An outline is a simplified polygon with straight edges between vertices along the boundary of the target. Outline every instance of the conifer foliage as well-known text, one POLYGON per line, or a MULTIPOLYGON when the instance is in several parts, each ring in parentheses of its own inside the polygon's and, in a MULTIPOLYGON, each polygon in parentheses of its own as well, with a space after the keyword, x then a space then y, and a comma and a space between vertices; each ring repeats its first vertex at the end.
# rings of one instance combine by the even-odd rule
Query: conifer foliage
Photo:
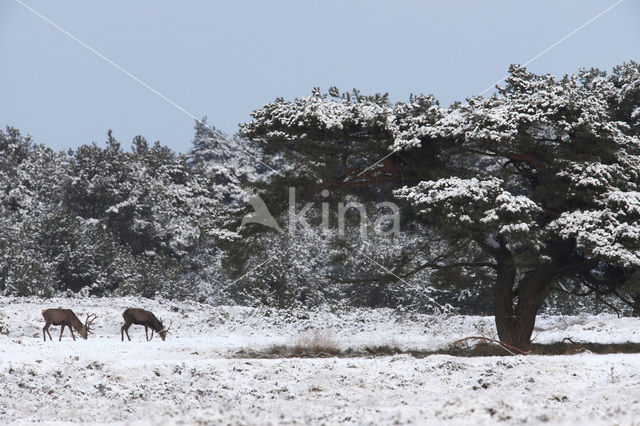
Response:
POLYGON ((242 126, 243 134, 257 142, 267 152, 281 152, 301 170, 338 187, 347 188, 355 182, 375 189, 382 182, 394 188, 393 195, 415 214, 413 218, 439 233, 450 247, 468 247, 472 250, 453 250, 426 260, 422 268, 477 267, 493 271, 493 303, 499 335, 503 342, 527 351, 537 311, 554 288, 575 293, 585 288, 605 294, 614 293, 633 280, 640 265, 640 66, 632 61, 617 67, 611 74, 589 69, 559 79, 549 75, 536 75, 519 66, 511 66, 508 78, 493 97, 475 97, 443 109, 431 96, 420 96, 392 105, 382 96, 365 97, 327 96, 315 91, 310 97, 290 102, 279 99, 255 111, 253 121, 242 126), (332 159, 342 159, 342 175, 327 175, 332 159), (367 172, 363 165, 373 164, 371 154, 375 152, 378 159, 385 155, 389 158, 367 172))
POLYGON ((234 240, 235 232, 227 230, 222 223, 223 207, 213 193, 206 176, 193 173, 184 158, 157 143, 151 146, 141 137, 135 137, 131 151, 125 151, 109 132, 104 148, 95 144, 81 146, 76 152, 56 153, 43 145, 37 145, 10 127, 6 132, 0 132, 0 198, 0 291, 6 294, 29 295, 50 295, 67 292, 78 292, 97 295, 134 293, 143 295, 186 296, 194 293, 183 280, 196 258, 202 260, 202 241, 216 242, 234 240))

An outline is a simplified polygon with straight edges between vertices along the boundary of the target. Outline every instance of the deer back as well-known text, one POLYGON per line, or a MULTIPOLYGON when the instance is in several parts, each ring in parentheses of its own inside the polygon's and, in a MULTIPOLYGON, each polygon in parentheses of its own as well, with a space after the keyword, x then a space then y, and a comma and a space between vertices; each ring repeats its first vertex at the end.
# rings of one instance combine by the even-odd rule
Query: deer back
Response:
POLYGON ((163 329, 163 325, 152 312, 143 309, 135 308, 129 308, 124 311, 122 315, 126 323, 131 323, 139 325, 144 325, 153 329, 157 332, 163 329))
POLYGON ((50 322, 54 325, 63 325, 71 327, 80 333, 82 331, 84 326, 72 310, 68 309, 56 308, 48 309, 42 311, 43 316, 47 322, 50 322))

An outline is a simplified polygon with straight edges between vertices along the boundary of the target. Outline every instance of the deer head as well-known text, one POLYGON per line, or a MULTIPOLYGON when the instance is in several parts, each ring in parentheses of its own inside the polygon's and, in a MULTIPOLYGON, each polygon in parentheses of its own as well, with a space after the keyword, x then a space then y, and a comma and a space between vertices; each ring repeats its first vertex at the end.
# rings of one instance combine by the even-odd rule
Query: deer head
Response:
MULTIPOLYGON (((165 327, 161 329, 158 333, 163 341, 165 340, 166 335, 169 331, 171 328, 172 323, 170 320, 170 323, 168 327, 165 327)), ((162 320, 160 320, 161 325, 162 324, 162 320)))

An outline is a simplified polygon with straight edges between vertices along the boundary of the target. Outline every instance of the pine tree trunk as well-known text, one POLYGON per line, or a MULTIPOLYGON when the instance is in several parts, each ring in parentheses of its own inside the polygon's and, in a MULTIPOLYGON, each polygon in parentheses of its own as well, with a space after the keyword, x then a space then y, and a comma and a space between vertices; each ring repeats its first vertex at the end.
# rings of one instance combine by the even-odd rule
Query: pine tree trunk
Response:
POLYGON ((515 331, 515 326, 516 320, 513 302, 513 289, 515 281, 515 268, 511 262, 506 261, 498 263, 498 268, 494 292, 494 311, 496 327, 500 341, 510 345, 516 340, 515 331))
POLYGON ((516 295, 514 291, 515 277, 515 269, 511 262, 499 262, 496 282, 494 292, 494 305, 496 326, 500 341, 506 345, 516 348, 522 352, 529 352, 531 345, 531 339, 538 310, 550 291, 556 268, 551 263, 538 266, 535 270, 525 276, 519 286, 517 292, 518 302, 514 309, 514 299, 516 295))

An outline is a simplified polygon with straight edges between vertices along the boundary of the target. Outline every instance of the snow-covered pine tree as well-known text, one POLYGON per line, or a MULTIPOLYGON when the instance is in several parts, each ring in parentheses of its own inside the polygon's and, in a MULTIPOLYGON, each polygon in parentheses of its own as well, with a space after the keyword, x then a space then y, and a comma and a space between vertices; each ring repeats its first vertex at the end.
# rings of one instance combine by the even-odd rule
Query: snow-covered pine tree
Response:
MULTIPOLYGON (((387 95, 380 94, 365 96, 356 91, 342 94, 332 87, 326 95, 315 88, 310 96, 290 102, 283 99, 277 99, 252 113, 254 120, 241 126, 241 134, 255 142, 265 154, 269 164, 273 158, 282 158, 282 175, 275 177, 261 195, 275 214, 288 209, 287 187, 297 187, 298 200, 303 203, 317 200, 324 189, 330 192, 330 199, 321 200, 331 204, 333 210, 337 210, 337 204, 348 200, 362 202, 371 213, 375 210, 375 203, 393 199, 392 189, 432 173, 432 157, 428 152, 415 154, 410 158, 392 155, 372 167, 368 167, 387 155, 396 135, 420 124, 425 110, 433 113, 431 121, 435 121, 440 111, 434 98, 430 96, 411 97, 411 103, 391 105, 387 95)), ((412 235, 404 235, 401 242, 382 238, 374 239, 349 230, 346 235, 333 240, 334 247, 328 246, 332 256, 322 265, 325 283, 338 283, 344 297, 351 302, 363 306, 392 306, 409 305, 418 300, 424 301, 423 311, 439 308, 430 294, 431 290, 427 282, 411 282, 424 278, 423 272, 417 271, 405 279, 402 267, 417 268, 419 260, 426 255, 425 244, 410 245, 411 255, 398 247, 412 240, 412 235), (413 296, 400 294, 405 290, 413 296)), ((314 231, 319 234, 323 232, 316 223, 314 231)), ((359 225, 357 221, 348 225, 357 229, 359 225)))
POLYGON ((247 198, 243 188, 248 182, 257 182, 264 181, 271 171, 263 164, 259 162, 261 154, 254 144, 247 140, 236 136, 232 137, 227 136, 217 129, 207 124, 207 117, 195 122, 195 133, 191 148, 185 156, 188 165, 207 178, 211 191, 219 202, 236 206, 247 198))
POLYGON ((476 97, 445 110, 441 119, 397 141, 394 147, 408 153, 439 140, 446 140, 449 163, 440 179, 427 180, 395 191, 397 197, 409 203, 426 222, 435 226, 453 243, 475 244, 483 253, 474 262, 495 269, 494 304, 497 329, 502 342, 524 351, 528 350, 538 308, 556 285, 566 288, 581 284, 605 292, 623 285, 640 263, 640 135, 628 124, 634 117, 621 115, 624 89, 614 87, 619 75, 607 77, 601 72, 588 71, 558 79, 548 75, 539 76, 528 72, 522 67, 512 66, 505 85, 499 89, 499 95, 488 98, 476 97))
POLYGON ((412 270, 396 273, 405 276, 426 268, 482 268, 494 274, 494 308, 499 338, 505 343, 527 352, 538 309, 556 284, 570 290, 575 285, 585 285, 603 291, 615 291, 640 265, 640 138, 636 126, 638 114, 638 64, 623 64, 608 76, 596 69, 560 79, 530 73, 515 65, 498 96, 472 98, 442 109, 431 96, 419 96, 393 106, 380 97, 358 97, 354 100, 334 92, 331 98, 315 90, 311 97, 289 102, 279 99, 253 112, 254 120, 242 126, 242 133, 256 142, 268 155, 281 154, 288 162, 294 180, 318 186, 332 185, 343 190, 364 187, 378 187, 377 196, 386 185, 396 188, 395 195, 415 211, 415 218, 439 233, 449 246, 412 270), (386 155, 387 159, 366 170, 361 164, 371 164, 386 155))
POLYGON ((150 296, 161 294, 183 297, 199 293, 199 289, 184 285, 184 276, 203 266, 202 254, 218 241, 232 239, 235 234, 225 230, 226 210, 208 184, 209 178, 190 169, 183 158, 157 142, 151 146, 141 137, 134 138, 131 152, 125 151, 109 131, 105 148, 94 144, 82 146, 75 151, 57 153, 45 146, 34 144, 15 129, 10 128, 0 134, 0 293, 28 295, 51 295, 68 291, 99 295, 136 293, 150 296))
POLYGON ((35 295, 52 295, 58 283, 56 265, 55 261, 37 244, 40 234, 34 232, 33 226, 42 223, 48 216, 57 214, 61 209, 60 187, 66 176, 66 158, 64 154, 55 152, 46 146, 34 144, 29 136, 24 136, 16 129, 8 127, 6 132, 0 131, 0 292, 4 294, 35 295))

